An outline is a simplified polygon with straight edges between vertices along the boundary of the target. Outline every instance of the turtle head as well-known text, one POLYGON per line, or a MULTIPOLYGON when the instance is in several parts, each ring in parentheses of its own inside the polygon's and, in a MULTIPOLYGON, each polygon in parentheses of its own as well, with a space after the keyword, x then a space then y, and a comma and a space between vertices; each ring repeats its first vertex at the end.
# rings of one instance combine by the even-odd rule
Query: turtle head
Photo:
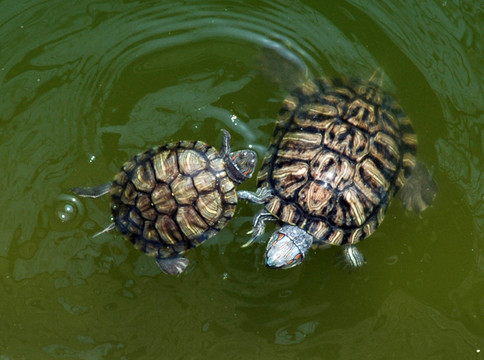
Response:
POLYGON ((313 237, 303 230, 296 226, 290 225, 286 225, 274 232, 269 240, 265 253, 265 265, 270 268, 283 269, 290 268, 300 264, 304 259, 313 241, 313 237))
POLYGON ((254 172, 257 161, 257 155, 254 151, 250 150, 238 150, 240 151, 233 152, 229 154, 229 157, 226 161, 228 172, 229 177, 235 182, 240 183, 252 177, 254 172))
POLYGON ((227 130, 222 130, 224 135, 221 152, 221 155, 224 159, 228 176, 236 183, 239 184, 252 177, 257 161, 257 155, 255 151, 246 149, 233 152, 230 152, 230 135, 227 130))

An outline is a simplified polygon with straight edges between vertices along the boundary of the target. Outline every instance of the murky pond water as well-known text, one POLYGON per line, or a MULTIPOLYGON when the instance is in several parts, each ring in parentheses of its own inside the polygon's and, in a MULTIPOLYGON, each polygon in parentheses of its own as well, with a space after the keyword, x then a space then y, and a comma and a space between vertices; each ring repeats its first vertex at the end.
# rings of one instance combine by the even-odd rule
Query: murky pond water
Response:
MULTIPOLYGON (((0 164, 2 171, 0 234, 0 359, 200 359, 209 358, 274 359, 479 359, 484 357, 484 70, 484 9, 479 1, 432 1, 414 2, 350 0, 338 3, 311 1, 117 1, 5 0, 0 2, 0 164), (304 74, 311 76, 344 74, 367 78, 377 69, 384 71, 384 87, 395 95, 413 121, 419 140, 419 158, 430 166, 440 189, 434 205, 421 215, 407 214, 396 200, 378 231, 359 246, 369 263, 360 270, 350 272, 338 266, 339 248, 311 252, 304 265, 285 271, 268 270, 263 264, 264 243, 241 249, 258 206, 240 203, 233 221, 215 237, 187 254, 192 264, 186 273, 176 278, 162 274, 152 259, 137 251, 116 232, 91 237, 110 222, 109 199, 86 200, 75 197, 68 190, 74 186, 99 184, 110 180, 122 163, 137 153, 156 145, 180 139, 198 139, 219 147, 222 127, 231 131, 233 148, 254 148, 262 158, 272 133, 274 120, 289 84, 304 74), (284 64, 285 76, 261 76, 261 55, 265 50, 274 54, 275 63, 284 64)), ((242 189, 254 189, 255 179, 243 184, 242 189)))

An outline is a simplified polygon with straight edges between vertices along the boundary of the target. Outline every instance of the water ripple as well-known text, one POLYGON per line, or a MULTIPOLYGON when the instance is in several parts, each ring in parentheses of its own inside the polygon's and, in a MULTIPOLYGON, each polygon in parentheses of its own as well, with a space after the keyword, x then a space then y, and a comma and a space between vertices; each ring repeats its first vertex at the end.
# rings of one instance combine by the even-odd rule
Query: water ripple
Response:
MULTIPOLYGON (((264 1, 250 6, 237 1, 219 2, 194 1, 174 5, 172 1, 116 4, 107 3, 73 4, 53 0, 46 3, 31 1, 21 7, 13 6, 0 17, 1 30, 8 42, 9 53, 4 53, 0 77, 3 132, 0 136, 1 165, 10 171, 4 185, 11 190, 4 199, 12 211, 5 215, 7 223, 17 224, 19 217, 33 219, 46 212, 53 230, 71 232, 83 217, 73 213, 81 208, 53 200, 72 186, 89 185, 109 179, 128 157, 151 146, 181 138, 199 138, 218 146, 221 134, 213 129, 228 128, 233 134, 233 148, 252 147, 262 155, 267 146, 267 131, 271 126, 281 98, 257 75, 261 49, 268 49, 292 66, 290 72, 311 73, 343 72, 348 69, 366 74, 376 65, 362 45, 347 38, 324 16, 298 2, 264 1), (69 221, 61 217, 73 215, 69 221), (16 161, 19 157, 30 162, 16 161)), ((23 223, 19 245, 31 238, 40 224, 23 223)), ((102 205, 96 204, 87 209, 88 217, 101 226, 102 205)), ((6 255, 18 225, 6 228, 2 254, 6 255)), ((52 261, 61 256, 53 248, 52 261)), ((51 241, 54 233, 46 235, 44 241, 51 241)), ((53 267, 37 267, 38 273, 53 267)))

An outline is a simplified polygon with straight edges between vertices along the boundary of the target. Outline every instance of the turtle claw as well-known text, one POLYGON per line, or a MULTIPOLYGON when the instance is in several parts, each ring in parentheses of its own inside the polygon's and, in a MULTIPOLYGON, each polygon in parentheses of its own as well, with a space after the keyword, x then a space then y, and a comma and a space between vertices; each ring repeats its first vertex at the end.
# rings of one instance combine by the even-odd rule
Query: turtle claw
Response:
MULTIPOLYGON (((253 236, 251 239, 242 245, 241 244, 241 248, 245 248, 250 246, 255 240, 255 239, 253 236)), ((253 231, 252 229, 251 233, 253 231)))
POLYGON ((93 237, 94 238, 110 231, 114 230, 115 228, 115 223, 112 223, 104 229, 94 234, 93 237))
POLYGON ((252 234, 251 239, 240 247, 244 248, 250 246, 254 242, 265 232, 266 222, 269 221, 275 221, 277 220, 271 213, 264 209, 263 209, 257 213, 254 218, 253 223, 253 228, 246 234, 252 234))
POLYGON ((247 234, 252 234, 252 237, 244 244, 240 246, 243 248, 245 248, 251 245, 258 240, 260 236, 264 233, 265 228, 265 224, 263 224, 256 227, 255 227, 248 231, 247 234))

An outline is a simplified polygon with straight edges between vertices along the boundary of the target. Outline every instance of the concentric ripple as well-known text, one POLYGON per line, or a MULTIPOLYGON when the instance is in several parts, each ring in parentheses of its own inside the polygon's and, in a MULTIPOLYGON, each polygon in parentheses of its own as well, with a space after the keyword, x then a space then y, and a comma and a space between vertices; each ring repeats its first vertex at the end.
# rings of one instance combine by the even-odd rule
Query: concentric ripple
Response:
MULTIPOLYGON (((2 167, 10 169, 4 185, 9 191, 4 198, 13 210, 5 215, 7 222, 16 223, 20 217, 32 219, 70 186, 98 184, 110 180, 121 164, 134 154, 155 145, 179 139, 199 139, 219 146, 221 127, 231 130, 233 148, 253 147, 262 157, 281 98, 268 80, 288 79, 290 74, 322 74, 335 71, 343 72, 350 63, 353 72, 369 73, 375 66, 363 46, 349 39, 320 13, 298 2, 262 1, 244 4, 238 1, 195 1, 176 3, 171 1, 117 2, 104 1, 87 5, 54 0, 46 2, 14 2, 0 17, 0 28, 5 39, 12 39, 4 46, 10 50, 3 53, 0 80, 2 95, 0 99, 2 129, 0 146, 2 167), (268 50, 272 57, 269 64, 261 62, 261 53, 268 50), (260 69, 267 65, 272 71, 264 78, 260 69)), ((77 218, 61 199, 56 206, 47 208, 57 230, 70 231, 77 218)), ((35 221, 23 226, 23 236, 30 238, 35 232, 35 221)), ((15 226, 5 229, 5 242, 14 236, 15 226)), ((104 223, 101 219, 95 218, 94 223, 104 223)), ((92 208, 86 213, 92 217, 92 208)), ((106 224, 110 218, 106 211, 106 224)))

